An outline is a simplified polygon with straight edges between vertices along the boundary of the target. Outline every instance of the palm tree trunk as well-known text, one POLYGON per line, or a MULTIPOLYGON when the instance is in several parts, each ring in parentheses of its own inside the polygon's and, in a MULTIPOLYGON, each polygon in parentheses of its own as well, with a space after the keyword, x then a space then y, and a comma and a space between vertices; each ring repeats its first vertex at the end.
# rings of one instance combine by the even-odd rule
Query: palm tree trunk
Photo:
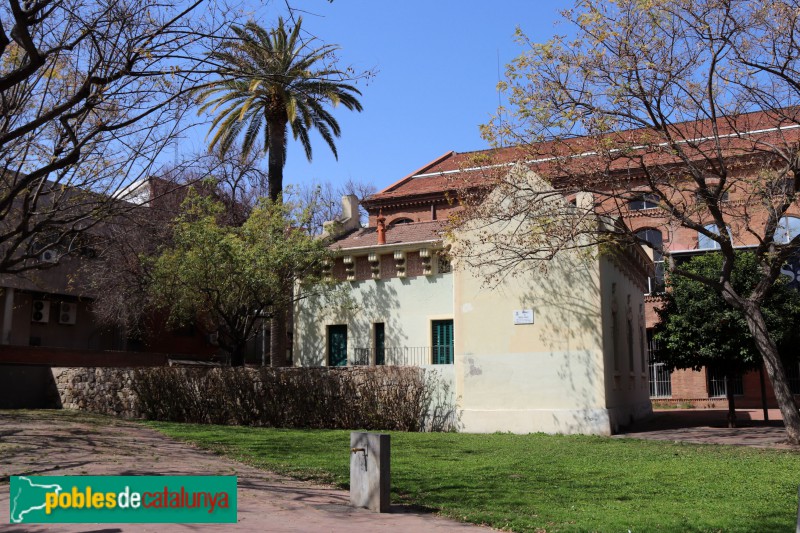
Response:
MULTIPOLYGON (((283 177, 283 171, 286 155, 286 143, 287 125, 286 121, 266 119, 269 137, 268 164, 269 198, 274 202, 282 201, 283 177)), ((270 325, 270 366, 275 367, 287 366, 286 355, 286 313, 281 304, 276 302, 270 325)), ((279 301, 284 299, 278 297, 279 301)))
POLYGON ((287 123, 275 120, 268 120, 267 125, 269 137, 268 158, 268 169, 269 197, 271 201, 276 202, 282 200, 283 180, 283 169, 285 164, 286 154, 286 147, 287 123))
POLYGON ((244 366, 245 359, 244 356, 244 345, 240 343, 235 345, 231 352, 231 366, 235 367, 240 366, 244 366))
POLYGON ((284 309, 277 306, 274 310, 270 325, 270 365, 273 367, 280 367, 287 366, 286 355, 286 313, 284 309))

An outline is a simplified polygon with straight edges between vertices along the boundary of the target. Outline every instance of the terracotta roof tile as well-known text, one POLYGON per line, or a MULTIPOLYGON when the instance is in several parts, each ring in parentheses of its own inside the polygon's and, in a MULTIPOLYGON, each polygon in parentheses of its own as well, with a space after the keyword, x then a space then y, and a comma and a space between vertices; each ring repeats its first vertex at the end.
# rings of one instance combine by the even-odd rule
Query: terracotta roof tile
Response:
MULTIPOLYGON (((643 165, 666 165, 683 163, 663 142, 663 135, 648 129, 638 129, 611 133, 596 138, 576 137, 544 142, 528 145, 461 153, 452 152, 441 157, 414 174, 371 196, 365 203, 374 205, 389 201, 456 190, 465 187, 473 187, 488 183, 499 173, 505 173, 512 163, 524 161, 541 174, 554 178, 565 175, 583 174, 587 176, 612 172, 636 171, 643 165), (602 157, 595 152, 599 145, 608 151, 602 157), (638 150, 629 150, 631 143, 641 146, 638 150), (618 152, 614 147, 625 148, 618 152)), ((800 140, 800 117, 792 121, 787 116, 800 112, 794 109, 760 112, 739 115, 728 120, 720 119, 717 123, 723 155, 727 157, 759 154, 767 146, 774 144, 797 144, 800 140)), ((673 125, 674 138, 694 141, 685 144, 689 156, 703 160, 714 147, 714 140, 705 139, 713 135, 711 120, 704 120, 673 125)))
MULTIPOLYGON (((386 245, 434 241, 441 240, 441 236, 446 226, 446 221, 442 220, 402 224, 387 227, 386 236, 386 245)), ((328 247, 334 250, 378 246, 376 226, 367 228, 361 228, 336 240, 328 247)))

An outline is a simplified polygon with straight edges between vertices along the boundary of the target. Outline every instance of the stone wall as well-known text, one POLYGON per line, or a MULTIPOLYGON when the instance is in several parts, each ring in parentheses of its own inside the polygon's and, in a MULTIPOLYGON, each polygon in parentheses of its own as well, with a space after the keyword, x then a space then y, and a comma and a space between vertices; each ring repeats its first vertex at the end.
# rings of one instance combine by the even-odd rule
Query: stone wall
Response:
POLYGON ((52 377, 54 402, 52 406, 123 417, 186 422, 284 427, 310 427, 334 429, 387 429, 407 431, 455 429, 458 425, 451 373, 442 376, 441 369, 389 366, 355 366, 342 368, 191 368, 157 367, 143 368, 53 367, 47 377, 52 377))
POLYGON ((52 373, 60 399, 62 407, 66 409, 74 409, 129 418, 136 418, 140 416, 137 405, 137 399, 132 387, 133 369, 127 368, 63 368, 53 367, 52 373))

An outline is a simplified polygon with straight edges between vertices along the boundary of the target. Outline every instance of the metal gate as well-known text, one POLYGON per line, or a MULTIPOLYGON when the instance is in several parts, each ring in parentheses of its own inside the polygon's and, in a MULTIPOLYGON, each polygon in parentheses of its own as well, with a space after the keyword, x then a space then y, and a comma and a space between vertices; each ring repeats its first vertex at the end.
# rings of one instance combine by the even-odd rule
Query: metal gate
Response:
POLYGON ((658 350, 658 344, 653 337, 652 329, 648 329, 647 332, 650 393, 650 398, 669 398, 672 396, 671 385, 671 373, 663 363, 658 362, 657 356, 658 350))

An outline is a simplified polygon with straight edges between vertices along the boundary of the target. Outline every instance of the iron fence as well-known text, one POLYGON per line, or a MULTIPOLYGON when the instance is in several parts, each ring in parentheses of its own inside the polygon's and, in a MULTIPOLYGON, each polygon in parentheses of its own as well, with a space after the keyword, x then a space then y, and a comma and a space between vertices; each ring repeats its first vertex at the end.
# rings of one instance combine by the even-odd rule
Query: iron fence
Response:
MULTIPOLYGON (((710 365, 707 369, 708 389, 709 397, 727 397, 727 389, 724 370, 710 365)), ((730 380, 733 391, 733 395, 743 395, 743 389, 742 374, 738 373, 730 380)))
MULTIPOLYGON (((399 347, 384 347, 384 364, 394 366, 422 366, 434 364, 453 364, 453 349, 452 345, 444 345, 440 346, 412 347, 403 346, 399 347), (437 363, 437 361, 443 361, 443 363, 437 363)), ((353 365, 369 365, 373 359, 373 349, 360 347, 354 349, 353 358, 350 363, 353 365)))
POLYGON ((669 398, 672 396, 671 385, 671 373, 667 367, 662 363, 658 361, 658 343, 653 337, 652 330, 648 330, 647 334, 648 346, 648 358, 650 394, 650 398, 669 398))

